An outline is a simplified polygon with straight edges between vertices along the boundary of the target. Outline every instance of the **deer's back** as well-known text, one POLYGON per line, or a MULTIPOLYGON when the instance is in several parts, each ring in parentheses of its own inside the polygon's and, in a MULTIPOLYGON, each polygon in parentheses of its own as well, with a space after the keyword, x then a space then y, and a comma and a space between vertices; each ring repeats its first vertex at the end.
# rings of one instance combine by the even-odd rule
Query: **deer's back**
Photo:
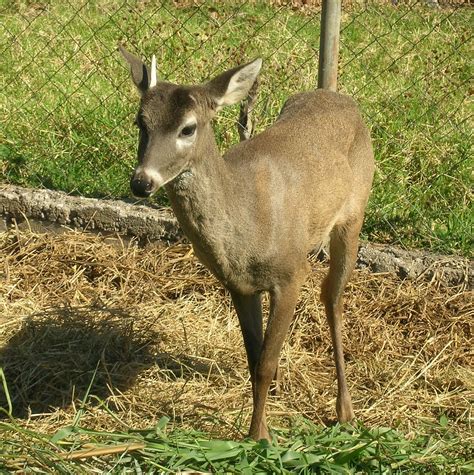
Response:
MULTIPOLYGON (((363 195, 369 192, 373 171, 373 155, 369 133, 361 117, 357 104, 349 97, 326 90, 317 90, 294 95, 288 99, 275 123, 262 133, 231 148, 225 157, 233 171, 248 180, 249 176, 257 177, 257 190, 259 175, 273 177, 273 181, 280 181, 280 193, 285 190, 289 204, 305 195, 305 201, 310 201, 314 210, 332 208, 327 204, 332 198, 338 202, 344 199, 354 187, 363 195)), ((268 192, 272 193, 272 183, 268 183, 268 192)))
MULTIPOLYGON (((362 119, 357 104, 348 96, 325 90, 317 90, 293 95, 287 100, 278 118, 273 125, 258 135, 231 148, 226 155, 226 159, 245 162, 270 158, 274 167, 283 167, 287 164, 292 167, 316 169, 325 172, 326 166, 330 167, 336 159, 337 154, 345 157, 348 164, 354 165, 351 149, 355 141, 362 141, 370 149, 370 138, 362 119)), ((367 156, 366 161, 371 162, 373 157, 367 156)))
POLYGON ((296 154, 304 160, 309 161, 312 167, 316 162, 331 161, 335 153, 343 154, 350 160, 350 149, 357 130, 364 127, 357 104, 349 97, 326 90, 318 90, 296 94, 289 98, 285 104, 276 122, 258 137, 257 141, 262 148, 283 146, 287 153, 296 154))

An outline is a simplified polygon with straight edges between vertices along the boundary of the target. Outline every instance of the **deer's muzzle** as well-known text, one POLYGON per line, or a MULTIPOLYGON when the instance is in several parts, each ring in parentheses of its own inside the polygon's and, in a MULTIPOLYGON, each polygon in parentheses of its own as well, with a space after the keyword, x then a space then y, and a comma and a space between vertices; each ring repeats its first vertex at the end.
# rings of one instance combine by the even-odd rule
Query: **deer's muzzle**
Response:
POLYGON ((142 172, 135 172, 130 181, 130 185, 133 195, 140 198, 146 198, 150 196, 155 190, 156 186, 153 182, 152 178, 148 176, 142 172))

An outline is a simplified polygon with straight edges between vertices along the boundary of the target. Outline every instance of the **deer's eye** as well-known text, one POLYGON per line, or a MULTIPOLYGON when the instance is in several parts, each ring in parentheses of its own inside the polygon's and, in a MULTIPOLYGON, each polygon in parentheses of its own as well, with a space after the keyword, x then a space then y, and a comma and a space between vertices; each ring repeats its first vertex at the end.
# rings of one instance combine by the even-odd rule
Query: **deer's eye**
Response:
POLYGON ((195 133, 197 125, 195 124, 191 124, 182 128, 179 135, 181 137, 191 137, 195 133))

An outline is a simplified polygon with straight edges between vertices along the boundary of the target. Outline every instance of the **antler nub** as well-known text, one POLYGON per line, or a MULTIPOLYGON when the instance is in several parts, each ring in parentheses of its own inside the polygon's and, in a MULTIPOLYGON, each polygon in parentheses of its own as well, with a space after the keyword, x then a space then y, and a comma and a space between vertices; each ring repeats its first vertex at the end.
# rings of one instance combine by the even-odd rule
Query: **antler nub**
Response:
POLYGON ((156 63, 156 59, 155 55, 152 56, 151 67, 151 76, 150 81, 149 88, 156 86, 157 82, 157 76, 156 63))

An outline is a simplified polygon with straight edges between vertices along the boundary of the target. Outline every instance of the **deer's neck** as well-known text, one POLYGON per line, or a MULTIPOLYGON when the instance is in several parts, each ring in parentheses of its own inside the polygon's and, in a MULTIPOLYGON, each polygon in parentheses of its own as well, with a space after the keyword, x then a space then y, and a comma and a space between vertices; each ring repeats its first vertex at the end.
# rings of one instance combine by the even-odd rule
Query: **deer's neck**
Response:
POLYGON ((226 273, 229 268, 229 259, 232 236, 235 236, 234 227, 237 210, 232 198, 235 181, 227 165, 221 156, 213 138, 204 149, 206 155, 196 162, 190 170, 183 173, 165 187, 176 216, 184 232, 193 245, 196 254, 203 263, 213 271, 216 276, 225 283, 227 279, 226 273))

